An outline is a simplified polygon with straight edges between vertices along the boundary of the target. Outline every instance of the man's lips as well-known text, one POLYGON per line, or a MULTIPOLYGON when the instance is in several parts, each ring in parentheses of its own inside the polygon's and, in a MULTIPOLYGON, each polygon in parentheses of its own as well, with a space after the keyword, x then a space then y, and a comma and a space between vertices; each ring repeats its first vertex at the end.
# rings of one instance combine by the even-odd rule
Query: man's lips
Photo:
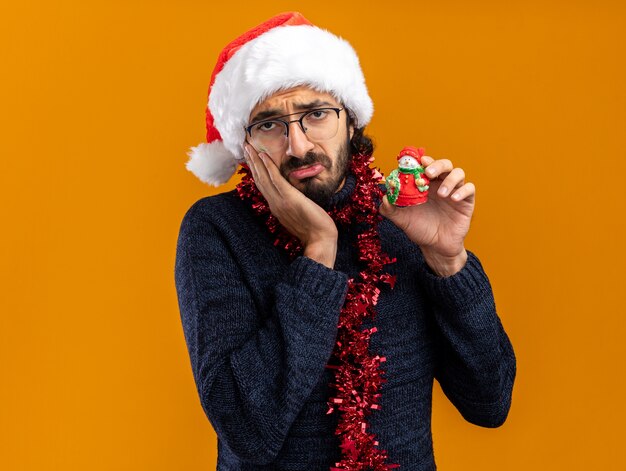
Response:
POLYGON ((325 167, 321 163, 316 163, 309 166, 301 168, 296 169, 289 173, 289 176, 299 180, 315 176, 319 174, 323 171, 325 167))

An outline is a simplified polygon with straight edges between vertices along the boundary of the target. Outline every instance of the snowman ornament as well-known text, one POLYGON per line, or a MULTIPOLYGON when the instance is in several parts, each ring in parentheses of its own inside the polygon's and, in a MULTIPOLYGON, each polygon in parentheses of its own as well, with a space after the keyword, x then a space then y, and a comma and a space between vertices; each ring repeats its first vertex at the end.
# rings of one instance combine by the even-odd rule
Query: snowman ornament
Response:
POLYGON ((417 148, 408 146, 403 148, 397 157, 398 163, 398 168, 392 171, 386 179, 387 193, 388 202, 397 206, 410 206, 422 204, 427 201, 429 184, 430 182, 424 173, 425 169, 421 164, 421 158, 426 151, 422 148, 417 148))

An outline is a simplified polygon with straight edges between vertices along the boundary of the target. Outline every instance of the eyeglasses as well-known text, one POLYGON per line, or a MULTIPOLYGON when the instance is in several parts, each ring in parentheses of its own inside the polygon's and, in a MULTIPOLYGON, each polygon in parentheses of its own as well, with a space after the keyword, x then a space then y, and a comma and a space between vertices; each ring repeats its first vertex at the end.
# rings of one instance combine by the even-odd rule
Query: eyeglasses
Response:
POLYGON ((289 125, 295 122, 299 123, 300 127, 310 141, 322 141, 331 139, 338 133, 339 113, 345 108, 318 108, 303 112, 294 113, 256 122, 249 125, 244 128, 249 136, 252 144, 257 148, 269 152, 282 150, 287 143, 289 134, 289 125), (290 120, 281 119, 296 115, 301 115, 298 119, 290 120))

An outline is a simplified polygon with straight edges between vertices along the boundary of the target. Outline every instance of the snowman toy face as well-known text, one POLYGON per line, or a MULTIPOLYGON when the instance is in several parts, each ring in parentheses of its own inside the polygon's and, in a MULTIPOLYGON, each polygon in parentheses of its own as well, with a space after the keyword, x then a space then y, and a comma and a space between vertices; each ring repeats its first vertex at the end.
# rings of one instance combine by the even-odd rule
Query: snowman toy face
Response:
POLYGON ((414 169, 418 167, 418 163, 416 159, 413 157, 409 155, 403 155, 399 160, 399 165, 398 163, 399 168, 414 169))

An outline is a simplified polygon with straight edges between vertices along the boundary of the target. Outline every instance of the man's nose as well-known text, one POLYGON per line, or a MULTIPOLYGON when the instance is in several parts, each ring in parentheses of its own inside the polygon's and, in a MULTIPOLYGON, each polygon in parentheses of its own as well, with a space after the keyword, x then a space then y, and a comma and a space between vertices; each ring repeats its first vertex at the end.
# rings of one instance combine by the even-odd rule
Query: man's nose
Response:
POLYGON ((309 140, 298 122, 291 122, 288 135, 288 145, 287 154, 295 157, 302 158, 310 151, 314 149, 314 144, 309 140))

